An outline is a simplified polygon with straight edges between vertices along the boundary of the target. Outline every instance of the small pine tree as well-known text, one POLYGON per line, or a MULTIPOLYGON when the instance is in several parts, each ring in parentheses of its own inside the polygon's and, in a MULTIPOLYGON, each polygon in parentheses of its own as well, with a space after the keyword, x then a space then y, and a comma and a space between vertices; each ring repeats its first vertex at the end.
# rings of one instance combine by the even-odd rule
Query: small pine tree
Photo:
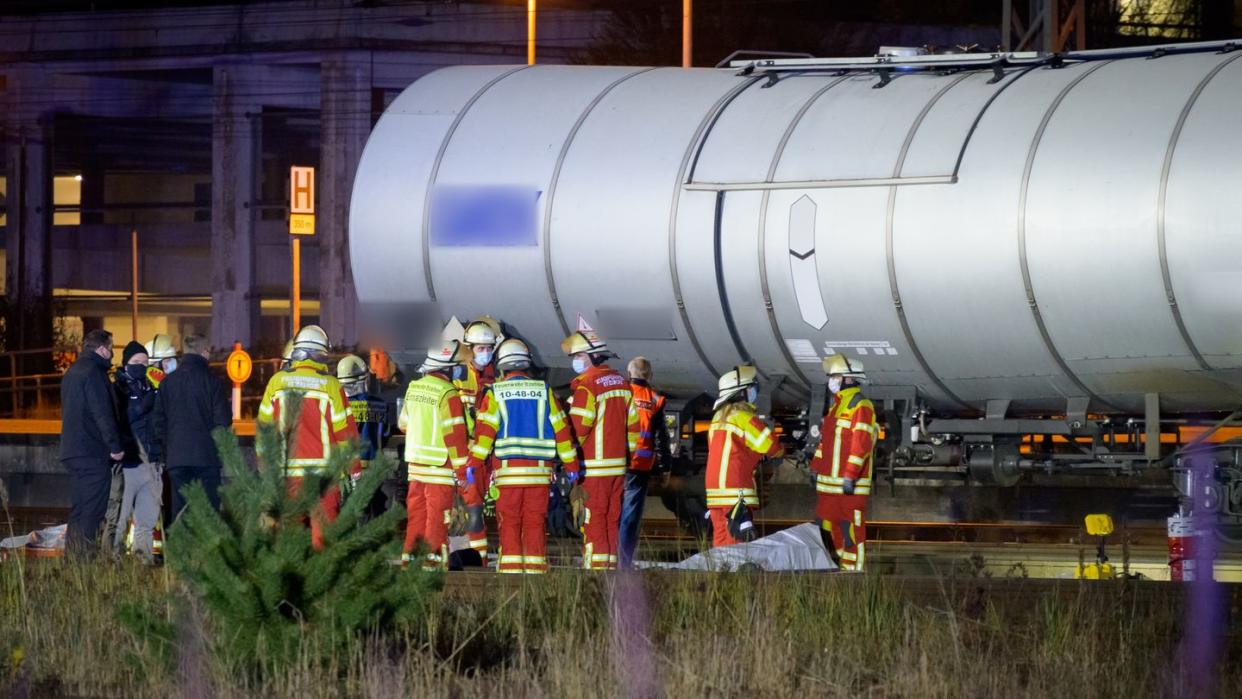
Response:
POLYGON ((327 655, 341 650, 359 634, 389 628, 418 617, 430 593, 441 586, 440 574, 394 566, 400 555, 399 524, 406 514, 400 505, 369 521, 364 521, 365 507, 395 466, 385 455, 372 462, 344 502, 336 522, 325 526, 323 550, 313 551, 308 523, 319 508, 320 494, 334 482, 342 482, 356 456, 356 445, 335 449, 327 474, 307 474, 298 493, 290 496, 285 483, 285 440, 277 429, 261 425, 256 433, 260 467, 252 472, 246 465, 236 437, 228 429, 218 429, 214 436, 228 480, 221 490, 221 512, 213 510, 200 483, 186 488, 187 506, 169 533, 168 561, 173 570, 202 598, 227 657, 244 662, 288 662, 307 652, 327 655), (312 633, 315 643, 303 644, 312 633))

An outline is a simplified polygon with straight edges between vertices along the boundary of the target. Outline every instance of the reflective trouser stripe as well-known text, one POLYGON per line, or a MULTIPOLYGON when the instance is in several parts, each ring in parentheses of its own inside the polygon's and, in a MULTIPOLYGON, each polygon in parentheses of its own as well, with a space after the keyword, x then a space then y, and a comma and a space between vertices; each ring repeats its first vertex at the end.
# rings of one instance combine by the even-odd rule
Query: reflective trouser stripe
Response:
POLYGON ((756 489, 751 488, 707 488, 706 493, 708 507, 730 507, 737 503, 740 496, 745 505, 756 507, 760 504, 756 489))

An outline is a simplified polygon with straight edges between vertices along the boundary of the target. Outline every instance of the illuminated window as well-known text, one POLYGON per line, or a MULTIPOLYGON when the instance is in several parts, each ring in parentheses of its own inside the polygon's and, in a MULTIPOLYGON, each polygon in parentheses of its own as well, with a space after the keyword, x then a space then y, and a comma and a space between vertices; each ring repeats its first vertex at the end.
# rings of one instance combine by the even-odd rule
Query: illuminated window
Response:
POLYGON ((76 226, 81 224, 81 195, 82 175, 60 175, 53 177, 53 200, 54 206, 53 225, 60 226, 76 226))
POLYGON ((1176 39, 1194 39, 1199 37, 1197 0, 1116 0, 1119 33, 1124 35, 1176 39))

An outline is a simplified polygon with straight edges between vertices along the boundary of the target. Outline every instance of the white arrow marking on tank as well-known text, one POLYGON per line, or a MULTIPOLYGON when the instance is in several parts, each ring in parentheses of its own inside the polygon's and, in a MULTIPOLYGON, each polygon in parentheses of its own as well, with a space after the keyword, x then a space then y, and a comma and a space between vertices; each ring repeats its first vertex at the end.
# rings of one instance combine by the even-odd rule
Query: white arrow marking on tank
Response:
POLYGON ((791 275, 796 299, 803 321, 818 330, 822 329, 828 321, 815 259, 816 204, 809 196, 804 195, 791 206, 789 217, 788 239, 791 275))

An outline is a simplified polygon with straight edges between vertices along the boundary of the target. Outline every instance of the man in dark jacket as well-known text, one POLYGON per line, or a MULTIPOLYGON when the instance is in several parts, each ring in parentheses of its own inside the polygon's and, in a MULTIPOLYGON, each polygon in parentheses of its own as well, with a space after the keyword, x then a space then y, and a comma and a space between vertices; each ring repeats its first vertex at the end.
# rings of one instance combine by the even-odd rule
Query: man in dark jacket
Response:
POLYGON ((162 458, 159 444, 155 442, 151 427, 151 417, 155 407, 157 391, 148 376, 148 357, 145 346, 133 340, 123 350, 122 365, 115 374, 115 386, 124 456, 122 460, 124 487, 115 538, 110 543, 118 553, 122 552, 132 516, 132 554, 147 563, 153 562, 156 553, 153 536, 160 512, 162 496, 162 458))
POLYGON ((209 352, 206 337, 191 334, 183 340, 183 353, 175 371, 162 381, 153 415, 153 431, 156 439, 161 445, 172 488, 172 522, 186 505, 183 487, 194 481, 201 482, 213 507, 219 509, 218 489, 221 479, 221 462, 211 434, 214 428, 231 426, 231 409, 227 388, 221 380, 211 374, 207 359, 209 352))
POLYGON ((89 557, 97 551, 99 529, 106 510, 112 476, 112 464, 124 456, 108 374, 113 354, 112 334, 96 328, 85 335, 81 354, 63 378, 61 388, 62 422, 60 457, 72 475, 71 505, 66 544, 68 554, 77 557, 89 557))

